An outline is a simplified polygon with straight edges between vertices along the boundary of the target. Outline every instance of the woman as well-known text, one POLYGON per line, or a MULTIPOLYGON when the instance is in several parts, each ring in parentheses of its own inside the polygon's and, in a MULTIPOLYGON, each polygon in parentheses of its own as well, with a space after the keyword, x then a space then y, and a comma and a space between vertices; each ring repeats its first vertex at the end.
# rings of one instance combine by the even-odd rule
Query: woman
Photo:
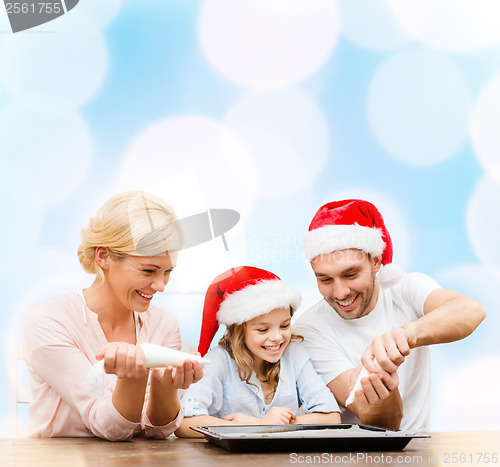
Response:
POLYGON ((187 361, 172 368, 146 369, 144 353, 138 344, 148 342, 180 350, 180 337, 177 321, 172 314, 150 304, 155 292, 162 292, 176 263, 177 254, 185 240, 173 209, 155 196, 142 192, 126 192, 109 199, 82 232, 82 241, 78 251, 79 260, 86 272, 96 274, 93 284, 79 293, 70 293, 47 300, 29 309, 25 318, 25 354, 31 377, 32 401, 30 405, 29 426, 32 435, 43 437, 76 437, 95 436, 111 440, 127 440, 136 435, 143 434, 148 437, 165 438, 180 426, 183 416, 178 397, 178 389, 185 388, 203 377, 200 363, 187 361), (105 380, 104 394, 97 397, 83 380, 97 360, 104 360, 105 380))

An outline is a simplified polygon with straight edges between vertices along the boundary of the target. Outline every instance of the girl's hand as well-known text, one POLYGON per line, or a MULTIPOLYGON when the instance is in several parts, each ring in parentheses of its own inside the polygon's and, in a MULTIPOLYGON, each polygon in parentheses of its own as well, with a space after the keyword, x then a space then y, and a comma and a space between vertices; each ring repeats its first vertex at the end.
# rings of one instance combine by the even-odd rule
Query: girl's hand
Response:
POLYGON ((249 424, 259 424, 260 420, 259 418, 253 417, 240 412, 236 413, 230 414, 225 417, 224 416, 224 420, 232 421, 240 423, 249 424))
POLYGON ((104 369, 107 374, 115 374, 118 378, 131 379, 138 379, 148 375, 148 370, 145 364, 145 357, 144 352, 141 347, 135 345, 122 342, 110 342, 107 346, 100 350, 96 357, 97 360, 104 360, 104 369))
POLYGON ((171 389, 187 389, 190 385, 199 381, 203 376, 203 371, 202 366, 199 362, 187 360, 182 363, 177 364, 176 366, 169 366, 165 368, 158 368, 152 370, 154 378, 164 386, 171 389))
POLYGON ((262 424, 277 425, 284 425, 291 424, 295 422, 297 418, 295 413, 291 409, 284 407, 272 407, 269 411, 261 420, 262 424))

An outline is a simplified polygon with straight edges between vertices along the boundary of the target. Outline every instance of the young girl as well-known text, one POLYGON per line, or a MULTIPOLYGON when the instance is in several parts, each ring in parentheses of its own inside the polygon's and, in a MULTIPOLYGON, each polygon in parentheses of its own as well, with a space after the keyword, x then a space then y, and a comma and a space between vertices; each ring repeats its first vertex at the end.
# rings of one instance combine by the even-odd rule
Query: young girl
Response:
POLYGON ((297 342, 301 337, 291 334, 291 317, 300 304, 300 295, 270 272, 256 268, 244 266, 232 269, 214 279, 206 293, 199 350, 204 356, 220 324, 225 324, 228 329, 218 345, 206 355, 214 364, 204 367, 204 378, 184 392, 181 403, 186 417, 175 435, 182 437, 196 437, 201 435, 190 429, 191 426, 266 424, 293 424, 297 423, 328 424, 340 423, 339 408, 334 397, 314 369, 304 347, 297 342), (298 415, 301 405, 305 415, 298 415))
POLYGON ((111 440, 126 440, 135 435, 164 439, 179 427, 183 415, 178 397, 178 389, 187 387, 203 375, 200 363, 185 362, 174 367, 150 370, 146 368, 144 351, 138 344, 147 342, 180 350, 180 336, 176 318, 169 312, 151 305, 154 294, 163 290, 176 263, 177 253, 182 246, 184 236, 173 209, 160 199, 145 192, 126 192, 114 197, 105 204, 82 232, 82 241, 78 251, 79 259, 85 271, 96 275, 89 288, 49 299, 29 309, 25 318, 25 356, 31 375, 32 400, 29 411, 29 427, 32 435, 42 437, 86 437, 95 436, 111 440), (97 397, 83 380, 97 360, 104 360, 105 377, 103 394, 97 397))

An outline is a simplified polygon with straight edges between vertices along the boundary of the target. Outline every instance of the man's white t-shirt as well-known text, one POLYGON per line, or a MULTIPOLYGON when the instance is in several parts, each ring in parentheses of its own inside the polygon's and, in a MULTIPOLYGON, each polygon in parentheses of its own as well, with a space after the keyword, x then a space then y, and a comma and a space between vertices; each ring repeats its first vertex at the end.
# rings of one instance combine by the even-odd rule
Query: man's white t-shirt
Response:
MULTIPOLYGON (((423 316, 423 306, 426 299, 432 291, 440 287, 434 279, 422 273, 405 273, 399 282, 387 289, 380 286, 378 300, 374 309, 367 315, 357 319, 345 320, 323 299, 300 316, 293 328, 293 332, 304 337, 304 343, 308 350, 315 368, 327 384, 344 372, 360 365, 361 356, 374 338, 392 329, 400 327, 423 316)), ((399 382, 399 389, 403 402, 403 418, 401 424, 401 430, 427 431, 429 427, 430 397, 430 351, 428 347, 419 347, 412 350, 398 370, 399 382)), ((347 409, 341 409, 342 423, 360 423, 359 419, 347 409)), ((337 401, 343 405, 346 401, 337 401)))

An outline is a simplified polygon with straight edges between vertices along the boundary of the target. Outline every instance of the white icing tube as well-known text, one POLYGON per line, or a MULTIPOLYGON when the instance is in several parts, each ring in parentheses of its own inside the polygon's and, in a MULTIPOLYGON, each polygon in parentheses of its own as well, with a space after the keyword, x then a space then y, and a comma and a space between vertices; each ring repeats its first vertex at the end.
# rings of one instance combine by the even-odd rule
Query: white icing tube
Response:
MULTIPOLYGON (((144 351, 146 362, 146 368, 153 368, 166 367, 172 365, 176 365, 187 360, 197 361, 203 365, 212 363, 209 359, 165 347, 158 345, 147 343, 139 344, 144 351)), ((104 358, 94 364, 82 382, 83 384, 87 384, 92 387, 92 391, 95 397, 101 397, 104 392, 104 358)))
MULTIPOLYGON (((355 393, 358 389, 362 389, 361 384, 361 379, 365 377, 368 377, 370 373, 368 371, 365 367, 362 367, 362 368, 351 391, 350 392, 347 399, 345 403, 345 407, 354 402, 355 398, 355 393)), ((381 371, 382 369, 378 362, 374 359, 373 358, 373 362, 381 371)))
POLYGON ((183 362, 187 360, 197 361, 203 365, 212 363, 209 359, 203 358, 200 356, 194 355, 184 352, 179 351, 158 345, 147 343, 143 343, 139 345, 143 350, 145 354, 147 368, 151 368, 166 367, 170 365, 175 365, 183 362))

